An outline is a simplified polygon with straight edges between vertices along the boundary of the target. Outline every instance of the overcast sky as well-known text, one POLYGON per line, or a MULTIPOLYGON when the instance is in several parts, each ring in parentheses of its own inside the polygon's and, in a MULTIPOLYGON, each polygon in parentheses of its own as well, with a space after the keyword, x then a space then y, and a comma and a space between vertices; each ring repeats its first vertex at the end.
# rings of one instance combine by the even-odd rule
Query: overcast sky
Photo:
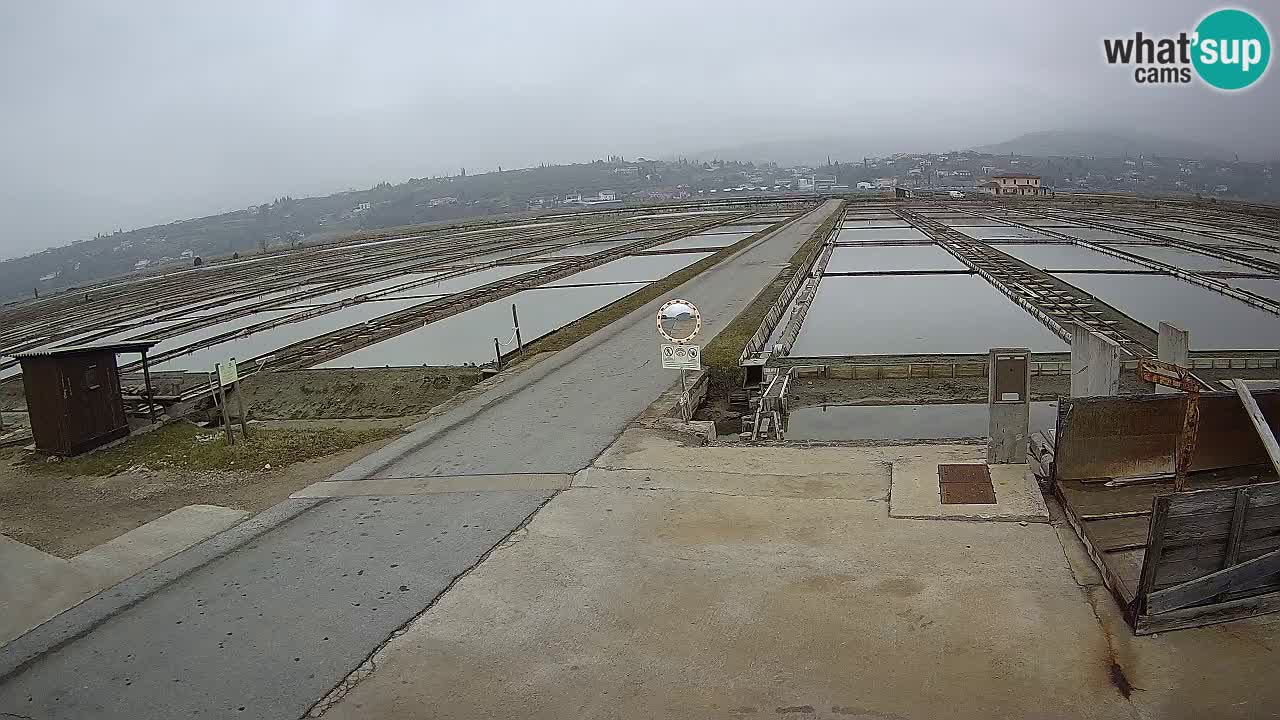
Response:
MULTIPOLYGON (((589 160, 611 154, 664 156, 763 141, 835 136, 859 153, 960 149, 1037 130, 1101 128, 1168 135, 1214 144, 1260 160, 1280 156, 1280 82, 1274 70, 1249 92, 1222 95, 1198 85, 1138 87, 1129 71, 1104 65, 1101 38, 1187 30, 1215 4, 1192 2, 910 2, 696 0, 596 1, 216 2, 14 2, 0 2, 0 258, 111 231, 226 211, 285 194, 299 197, 442 173, 589 160)), ((1274 35, 1278 20, 1261 13, 1274 35)))

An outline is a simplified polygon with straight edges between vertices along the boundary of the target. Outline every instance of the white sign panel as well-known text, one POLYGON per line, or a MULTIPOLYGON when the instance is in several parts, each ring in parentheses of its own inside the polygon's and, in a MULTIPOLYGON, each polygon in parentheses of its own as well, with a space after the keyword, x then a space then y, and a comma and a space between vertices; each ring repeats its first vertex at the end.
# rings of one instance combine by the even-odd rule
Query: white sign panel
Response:
POLYGON ((237 363, 233 357, 229 361, 217 364, 217 370, 220 386, 226 386, 231 385, 238 381, 238 376, 237 363))
POLYGON ((701 370, 701 347, 694 345, 662 344, 661 349, 662 368, 667 369, 679 369, 697 371, 701 370))

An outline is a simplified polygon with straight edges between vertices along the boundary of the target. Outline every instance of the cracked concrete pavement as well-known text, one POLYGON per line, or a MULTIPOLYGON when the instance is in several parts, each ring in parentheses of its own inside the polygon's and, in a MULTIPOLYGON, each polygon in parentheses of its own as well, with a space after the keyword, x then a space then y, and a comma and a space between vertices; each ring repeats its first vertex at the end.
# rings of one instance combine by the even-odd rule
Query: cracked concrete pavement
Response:
MULTIPOLYGON (((35 639, 0 648, 0 711, 42 718, 170 718, 182 715, 247 718, 299 717, 358 667, 398 628, 436 601, 439 595, 556 493, 556 489, 501 489, 401 495, 362 495, 348 488, 342 497, 285 501, 280 523, 242 534, 222 548, 218 536, 173 557, 167 566, 181 569, 193 557, 200 561, 171 575, 145 572, 35 630, 35 639)), ((659 302, 639 309, 583 341, 419 424, 411 433, 332 478, 338 482, 449 477, 573 473, 587 466, 643 409, 669 387, 672 376, 658 365, 652 318, 659 302)), ((839 203, 834 200, 673 291, 700 304, 709 338, 742 310, 839 203)))

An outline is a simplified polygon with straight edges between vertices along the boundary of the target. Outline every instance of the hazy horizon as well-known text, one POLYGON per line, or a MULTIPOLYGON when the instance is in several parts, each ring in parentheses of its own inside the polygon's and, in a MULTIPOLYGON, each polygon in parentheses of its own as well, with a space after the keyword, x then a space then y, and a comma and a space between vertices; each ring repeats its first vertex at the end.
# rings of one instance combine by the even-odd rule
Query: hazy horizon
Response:
POLYGON ((0 259, 111 232, 224 212, 284 195, 311 196, 441 174, 588 161, 614 154, 655 157, 689 156, 726 147, 840 138, 861 154, 946 151, 1007 140, 1030 131, 1080 129, 1162 136, 1216 146, 1257 161, 1280 157, 1280 138, 1270 127, 1280 102, 1274 77, 1243 93, 1219 93, 1198 85, 1140 88, 1126 71, 1103 62, 1102 37, 1182 31, 1218 5, 1181 0, 1150 8, 1097 2, 1072 5, 983 6, 925 3, 897 6, 820 3, 703 3, 490 5, 309 3, 186 5, 131 3, 8 4, 0 8, 0 89, 9 108, 1 135, 6 166, 0 188, 0 259))

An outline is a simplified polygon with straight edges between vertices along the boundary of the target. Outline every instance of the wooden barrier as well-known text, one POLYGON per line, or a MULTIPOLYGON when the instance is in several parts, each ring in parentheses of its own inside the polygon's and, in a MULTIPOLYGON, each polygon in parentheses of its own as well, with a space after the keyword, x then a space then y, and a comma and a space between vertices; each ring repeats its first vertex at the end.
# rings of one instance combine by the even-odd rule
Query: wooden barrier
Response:
POLYGON ((1071 523, 1137 635, 1198 626, 1280 611, 1280 482, 1261 434, 1267 437, 1280 423, 1280 390, 1256 393, 1256 413, 1251 414, 1236 393, 1202 393, 1200 441, 1192 461, 1188 492, 1174 492, 1172 474, 1182 398, 1176 395, 1062 399, 1052 454, 1048 461, 1050 479, 1071 523))

